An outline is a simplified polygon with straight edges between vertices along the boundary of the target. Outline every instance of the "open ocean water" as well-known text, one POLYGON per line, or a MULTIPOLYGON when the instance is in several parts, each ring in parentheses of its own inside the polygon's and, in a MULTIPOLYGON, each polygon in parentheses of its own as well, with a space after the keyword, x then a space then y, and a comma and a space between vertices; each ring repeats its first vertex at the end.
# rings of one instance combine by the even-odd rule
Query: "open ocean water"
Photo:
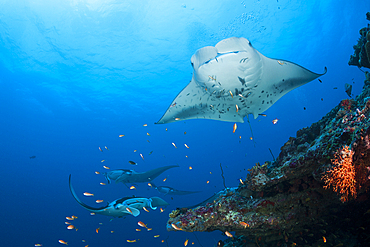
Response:
POLYGON ((223 168, 226 186, 235 187, 255 163, 271 160, 279 155, 280 148, 296 131, 317 121, 347 96, 344 89, 345 82, 353 85, 353 95, 359 94, 363 85, 364 75, 357 67, 348 67, 348 61, 359 36, 358 30, 367 25, 365 15, 370 9, 370 2, 362 0, 349 1, 245 0, 182 1, 92 0, 0 0, 0 157, 1 167, 0 226, 1 246, 59 246, 58 240, 67 241, 69 246, 183 246, 187 238, 190 246, 215 246, 219 240, 228 238, 221 232, 201 233, 167 232, 166 225, 169 213, 178 207, 187 207, 201 202, 224 188, 220 166, 223 168), (283 97, 265 112, 266 117, 250 118, 255 144, 250 139, 252 133, 248 123, 240 124, 233 134, 233 123, 210 120, 189 120, 166 124, 156 124, 176 96, 191 80, 193 70, 189 60, 198 48, 214 45, 223 39, 236 36, 247 38, 257 50, 266 56, 291 61, 320 74, 326 65, 328 73, 320 78, 294 90, 283 97), (68 187, 68 174, 72 174, 73 186, 82 201, 91 206, 98 207, 119 198, 134 195, 144 197, 159 196, 170 204, 161 212, 157 210, 142 211, 138 217, 129 216, 121 219, 98 215, 92 216, 73 199, 68 187), (155 179, 156 186, 170 186, 180 190, 202 192, 185 196, 160 194, 145 183, 130 184, 136 186, 133 190, 121 183, 100 185, 105 179, 100 173, 115 169, 132 169, 141 172, 167 165, 180 165, 165 172, 155 179), (72 223, 79 231, 66 229, 66 217, 78 216, 72 223), (137 225, 138 221, 144 222, 151 231, 137 225), (93 192, 95 197, 84 197, 83 192, 93 192), (105 201, 100 204, 95 203, 97 199, 105 201), (278 124, 271 123, 277 118, 278 124), (128 239, 137 243, 127 243, 128 239), (128 163, 133 160, 137 165, 128 163))

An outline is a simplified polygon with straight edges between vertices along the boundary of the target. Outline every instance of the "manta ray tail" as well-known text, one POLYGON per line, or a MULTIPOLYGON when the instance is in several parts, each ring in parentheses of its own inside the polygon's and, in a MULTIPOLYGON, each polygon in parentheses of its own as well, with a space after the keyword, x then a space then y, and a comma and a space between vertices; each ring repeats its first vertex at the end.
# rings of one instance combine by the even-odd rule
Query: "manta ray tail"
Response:
POLYGON ((159 206, 166 206, 170 204, 168 203, 162 199, 158 197, 151 197, 150 199, 151 203, 150 201, 150 207, 154 210, 159 206))
POLYGON ((71 173, 69 176, 69 188, 72 195, 77 202, 83 207, 88 210, 92 212, 96 212, 101 210, 105 208, 107 207, 98 208, 95 208, 88 205, 82 202, 77 196, 77 195, 74 190, 71 183, 71 173))

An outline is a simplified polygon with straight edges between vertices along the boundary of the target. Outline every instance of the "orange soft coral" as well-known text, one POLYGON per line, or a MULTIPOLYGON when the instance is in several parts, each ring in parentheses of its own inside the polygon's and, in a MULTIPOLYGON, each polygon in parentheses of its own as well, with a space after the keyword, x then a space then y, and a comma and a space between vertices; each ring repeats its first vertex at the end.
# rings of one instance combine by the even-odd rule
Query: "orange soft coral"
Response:
POLYGON ((332 187, 335 192, 341 195, 341 201, 343 202, 347 201, 350 193, 352 197, 356 198, 357 193, 355 175, 356 175, 355 168, 353 162, 353 155, 354 153, 347 145, 340 150, 336 153, 334 159, 331 160, 333 167, 324 174, 323 179, 325 183, 324 189, 332 187))

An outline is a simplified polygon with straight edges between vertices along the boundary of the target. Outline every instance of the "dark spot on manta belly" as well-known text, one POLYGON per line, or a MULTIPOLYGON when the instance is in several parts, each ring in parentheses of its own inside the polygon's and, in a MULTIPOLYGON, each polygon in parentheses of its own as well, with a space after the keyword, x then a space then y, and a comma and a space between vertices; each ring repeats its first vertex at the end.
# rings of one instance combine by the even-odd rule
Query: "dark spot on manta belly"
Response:
POLYGON ((238 78, 242 85, 244 86, 245 82, 245 79, 242 78, 238 76, 238 78))

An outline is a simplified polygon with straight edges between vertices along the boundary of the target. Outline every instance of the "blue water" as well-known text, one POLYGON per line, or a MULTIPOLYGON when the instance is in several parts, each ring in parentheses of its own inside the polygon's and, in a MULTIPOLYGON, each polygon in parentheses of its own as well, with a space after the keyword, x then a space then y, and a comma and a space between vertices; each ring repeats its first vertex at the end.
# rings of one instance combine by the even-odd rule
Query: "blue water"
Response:
POLYGON ((227 187, 236 186, 254 164, 272 160, 269 147, 276 158, 281 146, 302 127, 306 127, 320 119, 343 98, 349 98, 344 91, 344 83, 352 83, 354 96, 362 90, 364 74, 355 67, 349 67, 347 63, 359 36, 358 30, 366 25, 365 13, 370 10, 369 1, 318 0, 306 1, 273 0, 153 1, 123 1, 75 0, 64 1, 27 0, 11 1, 1 0, 0 5, 0 157, 1 164, 0 229, 2 246, 34 246, 37 242, 47 246, 59 246, 58 239, 64 239, 71 246, 182 246, 186 239, 198 246, 214 246, 218 240, 227 238, 220 232, 196 233, 200 244, 192 233, 166 231, 166 221, 171 210, 196 204, 224 188, 219 164, 223 165, 227 187), (287 94, 265 112, 268 116, 251 121, 256 146, 250 139, 251 135, 249 124, 239 124, 236 133, 232 133, 233 123, 208 120, 192 120, 162 125, 155 125, 174 98, 191 79, 192 70, 190 59, 196 50, 232 36, 248 38, 256 49, 266 56, 289 60, 321 74, 326 66, 329 72, 321 78, 322 82, 315 80, 287 94), (68 175, 72 173, 73 185, 83 201, 94 207, 96 198, 111 201, 121 197, 135 195, 147 197, 160 196, 171 204, 162 213, 158 210, 148 213, 141 211, 141 216, 110 220, 107 216, 92 216, 73 199, 68 188, 68 175), (185 196, 164 196, 144 184, 136 184, 137 190, 132 191, 122 184, 98 185, 105 180, 102 175, 95 175, 94 171, 104 172, 103 164, 113 169, 123 168, 141 171, 177 163, 180 167, 169 170, 155 180, 157 185, 167 185, 183 190, 201 190, 202 193, 185 196), (65 216, 78 215, 74 223, 78 231, 66 230, 65 216), (137 232, 137 221, 142 221, 154 230, 137 232), (86 191, 94 192, 95 198, 87 198, 81 194, 86 191), (135 243, 127 244, 126 239, 140 239, 135 243), (137 161, 137 166, 129 165, 128 160, 137 161), (274 118, 280 119, 276 125, 271 124, 274 118), (100 233, 94 233, 99 226, 100 233))

